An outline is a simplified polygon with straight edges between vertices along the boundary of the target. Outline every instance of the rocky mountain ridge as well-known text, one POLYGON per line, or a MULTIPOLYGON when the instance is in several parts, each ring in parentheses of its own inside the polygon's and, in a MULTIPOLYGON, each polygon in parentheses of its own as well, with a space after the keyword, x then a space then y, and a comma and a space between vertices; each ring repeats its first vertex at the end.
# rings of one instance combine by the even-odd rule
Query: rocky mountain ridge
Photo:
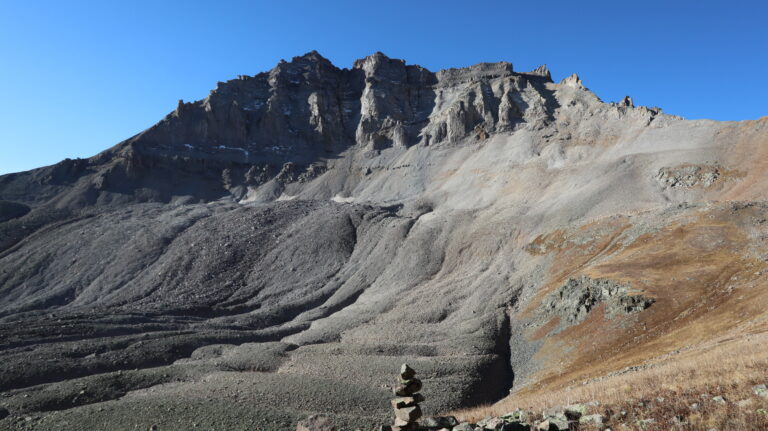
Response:
MULTIPOLYGON (((177 109, 153 127, 90 159, 66 160, 49 168, 3 176, 3 199, 38 204, 52 198, 58 207, 80 207, 97 203, 217 199, 228 196, 238 200, 270 201, 276 198, 292 184, 309 182, 336 166, 335 158, 359 158, 356 175, 363 177, 375 169, 385 150, 456 145, 463 142, 481 142, 498 133, 511 133, 522 127, 536 131, 555 125, 554 116, 560 105, 553 93, 560 87, 583 90, 592 103, 600 101, 585 89, 575 74, 554 85, 545 66, 528 73, 514 72, 510 63, 484 63, 461 69, 440 70, 437 74, 378 53, 357 61, 351 69, 338 69, 315 51, 277 65, 272 71, 222 82, 203 100, 187 103, 180 101, 177 109)), ((332 192, 347 194, 354 183, 312 193, 312 197, 330 198, 332 192)), ((639 108, 638 114, 650 123, 659 113, 658 109, 639 108)), ((633 108, 630 101, 610 105, 616 115, 633 108)), ((346 178, 346 182, 365 182, 364 178, 346 178)))

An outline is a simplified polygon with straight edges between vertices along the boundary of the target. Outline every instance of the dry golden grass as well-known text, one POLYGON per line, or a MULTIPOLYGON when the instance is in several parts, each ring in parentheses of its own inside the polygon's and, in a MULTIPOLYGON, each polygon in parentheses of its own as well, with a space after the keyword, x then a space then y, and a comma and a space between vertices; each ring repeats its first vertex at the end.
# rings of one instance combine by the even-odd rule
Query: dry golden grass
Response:
POLYGON ((532 387, 526 388, 493 405, 451 412, 464 421, 475 422, 485 417, 501 415, 519 409, 540 413, 543 409, 581 402, 599 401, 599 406, 592 408, 593 412, 605 415, 609 425, 627 424, 632 429, 655 430, 768 430, 768 413, 759 409, 768 409, 768 399, 755 396, 751 386, 768 382, 768 332, 756 332, 754 327, 750 330, 741 329, 739 337, 725 337, 647 362, 638 370, 586 381, 558 390, 543 390, 532 387), (653 418, 654 422, 641 427, 636 421, 653 418), (727 403, 718 403, 711 399, 716 396, 723 396, 727 403), (687 424, 680 425, 681 420, 687 424))

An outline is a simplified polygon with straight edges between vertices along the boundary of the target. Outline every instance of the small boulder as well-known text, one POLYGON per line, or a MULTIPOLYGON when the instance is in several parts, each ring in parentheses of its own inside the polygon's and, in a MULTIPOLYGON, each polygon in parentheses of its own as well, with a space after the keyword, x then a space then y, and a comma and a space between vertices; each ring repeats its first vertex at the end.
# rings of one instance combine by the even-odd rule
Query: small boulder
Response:
POLYGON ((503 424, 499 431, 530 431, 531 428, 529 424, 524 422, 520 422, 514 421, 516 422, 509 422, 503 424))
POLYGON ((415 377, 416 373, 415 370, 406 364, 402 364, 400 371, 400 375, 403 380, 409 380, 415 377))
POLYGON ((452 431, 474 431, 474 428, 470 423, 464 422, 453 427, 452 431))
POLYGON ((569 422, 564 416, 564 414, 559 414, 546 416, 544 421, 540 422, 537 426, 537 430, 557 431, 568 430, 569 428, 569 422))
POLYGON ((716 396, 712 398, 712 401, 719 404, 726 404, 726 399, 722 396, 716 396))
POLYGON ((422 423, 425 426, 429 428, 445 428, 450 429, 455 426, 459 424, 458 420, 453 416, 433 416, 425 419, 422 423))
POLYGON ((764 384, 760 384, 760 385, 753 386, 753 391, 755 395, 765 398, 768 398, 768 386, 764 384))
POLYGON ((585 404, 572 404, 574 405, 569 405, 565 407, 564 414, 568 420, 574 420, 578 421, 580 417, 586 415, 588 411, 588 406, 585 404))
POLYGON ((392 407, 395 409, 413 406, 425 400, 422 394, 414 394, 413 396, 407 397, 402 397, 391 400, 392 407))
POLYGON ((523 410, 518 410, 501 416, 502 420, 507 423, 514 422, 526 422, 529 420, 529 416, 527 412, 523 410))
POLYGON ((401 385, 395 387, 393 391, 395 395, 403 397, 413 395, 417 393, 421 390, 422 386, 422 382, 418 379, 415 378, 413 379, 401 382, 401 385))
POLYGON ((395 428, 401 427, 400 428, 410 425, 408 421, 399 418, 395 418, 394 425, 395 428))
POLYGON ((325 415, 313 415, 301 421, 297 424, 296 431, 336 431, 336 429, 331 422, 329 417, 325 415))
POLYGON ((10 414, 10 412, 5 408, 4 407, 0 407, 0 420, 1 420, 9 416, 10 414))
POLYGON ((400 419, 409 423, 417 421, 422 415, 421 408, 417 405, 409 407, 405 407, 399 408, 395 410, 395 414, 396 418, 400 419))
POLYGON ((495 417, 494 417, 485 421, 483 425, 483 429, 487 430, 491 430, 495 431, 500 429, 504 423, 502 419, 495 417))
POLYGON ((493 418, 489 416, 483 419, 479 421, 478 421, 476 425, 481 428, 484 428, 487 423, 493 418))
POLYGON ((584 415, 579 418, 579 423, 586 424, 592 423, 593 424, 602 425, 604 421, 604 416, 600 414, 592 414, 588 415, 584 415))

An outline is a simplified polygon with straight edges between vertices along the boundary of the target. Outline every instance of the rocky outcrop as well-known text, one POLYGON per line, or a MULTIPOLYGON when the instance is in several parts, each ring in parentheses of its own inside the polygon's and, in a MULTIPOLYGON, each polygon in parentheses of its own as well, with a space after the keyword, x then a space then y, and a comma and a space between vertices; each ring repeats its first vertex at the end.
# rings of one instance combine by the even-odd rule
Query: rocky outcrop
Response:
POLYGON ((628 108, 634 108, 634 104, 633 99, 629 96, 625 96, 618 104, 618 106, 628 108))
POLYGON ((674 167, 666 167, 659 169, 655 179, 663 189, 673 188, 711 187, 721 176, 721 168, 716 165, 699 165, 687 164, 674 167))
POLYGON ((637 313, 646 309, 656 301, 652 298, 645 297, 641 294, 632 294, 630 285, 617 283, 608 279, 593 279, 587 276, 568 278, 567 282, 544 300, 541 307, 541 312, 538 317, 542 321, 547 321, 555 316, 559 316, 561 327, 574 325, 584 321, 592 310, 600 305, 604 305, 604 314, 607 319, 612 319, 617 316, 637 313))

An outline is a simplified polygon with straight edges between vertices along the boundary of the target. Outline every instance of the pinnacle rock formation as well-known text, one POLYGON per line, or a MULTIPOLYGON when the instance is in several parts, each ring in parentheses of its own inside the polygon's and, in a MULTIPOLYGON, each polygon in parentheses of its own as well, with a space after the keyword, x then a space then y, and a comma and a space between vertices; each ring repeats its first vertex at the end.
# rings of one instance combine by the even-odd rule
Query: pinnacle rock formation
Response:
MULTIPOLYGON (((767 307, 766 273, 768 118, 735 122, 684 119, 631 101, 604 102, 577 76, 544 67, 522 72, 506 61, 435 71, 376 53, 342 69, 313 51, 263 72, 221 82, 203 100, 178 102, 156 125, 91 157, 0 176, 0 389, 6 424, 22 420, 29 429, 113 429, 116 419, 132 429, 171 426, 210 428, 292 429, 308 415, 323 413, 341 430, 390 420, 390 371, 406 361, 417 363, 431 410, 436 413, 493 402, 525 387, 557 388, 610 374, 683 349, 693 339, 703 343, 748 327, 767 307)), ((403 398, 418 394, 421 384, 411 375, 402 389, 403 398)), ((405 421, 418 420, 413 397, 402 414, 405 421)))

